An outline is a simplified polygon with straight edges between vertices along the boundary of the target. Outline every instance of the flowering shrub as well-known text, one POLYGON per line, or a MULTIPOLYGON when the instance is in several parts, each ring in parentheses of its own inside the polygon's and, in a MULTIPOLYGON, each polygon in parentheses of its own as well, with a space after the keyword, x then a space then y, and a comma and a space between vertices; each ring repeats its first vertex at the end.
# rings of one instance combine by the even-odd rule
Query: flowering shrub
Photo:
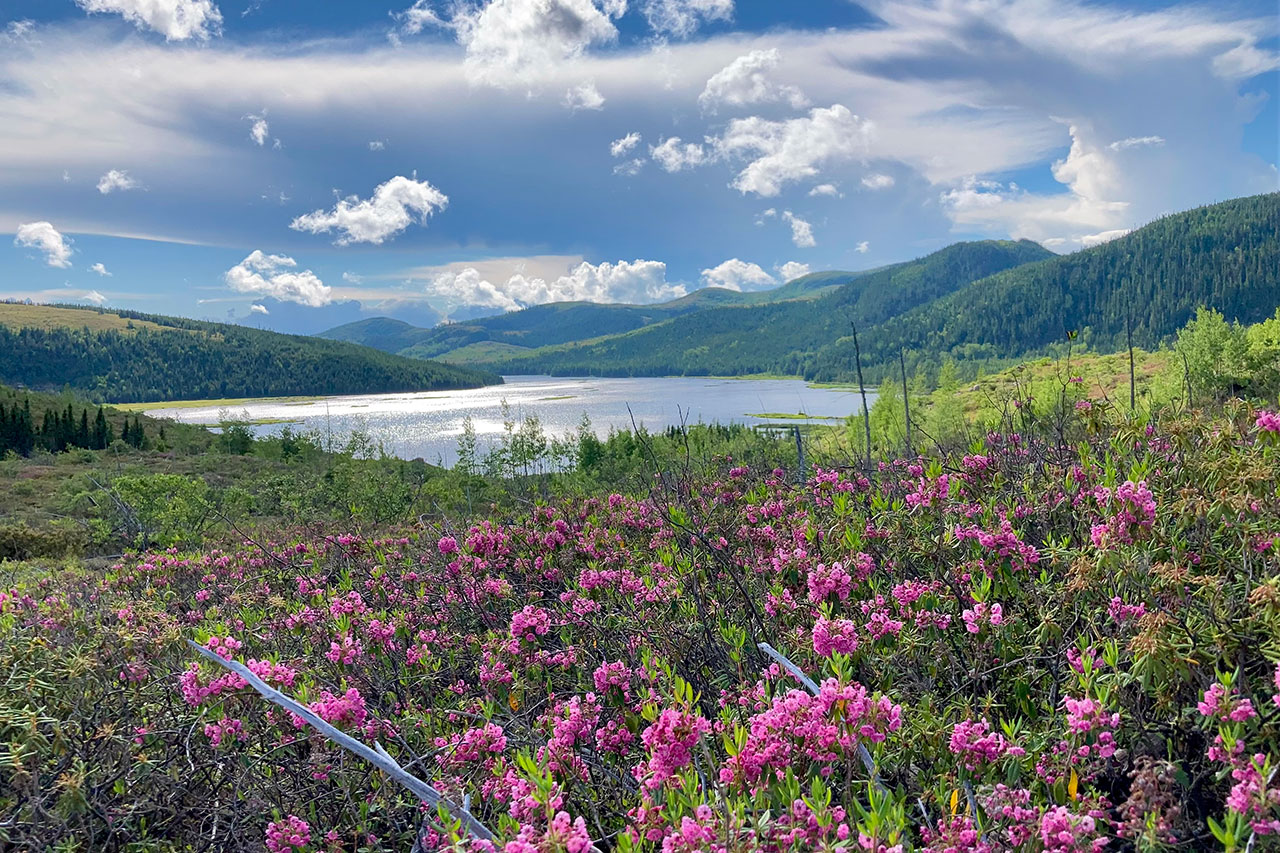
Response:
POLYGON ((614 494, 530 504, 523 516, 428 520, 409 530, 267 530, 212 550, 135 553, 99 568, 26 567, 0 584, 0 846, 167 849, 199 846, 287 853, 369 849, 492 851, 906 851, 1089 851, 1170 846, 1260 850, 1280 837, 1280 675, 1274 639, 1280 632, 1280 461, 1269 420, 1240 407, 1216 417, 1111 425, 1094 409, 1078 444, 998 432, 952 459, 887 461, 874 472, 823 468, 805 485, 732 462, 690 479, 662 478, 642 497, 614 494), (430 809, 221 668, 190 655, 184 637, 237 662, 354 738, 379 745, 494 832, 493 843, 470 837, 448 808, 430 809), (762 642, 780 651, 804 679, 759 649, 762 642))

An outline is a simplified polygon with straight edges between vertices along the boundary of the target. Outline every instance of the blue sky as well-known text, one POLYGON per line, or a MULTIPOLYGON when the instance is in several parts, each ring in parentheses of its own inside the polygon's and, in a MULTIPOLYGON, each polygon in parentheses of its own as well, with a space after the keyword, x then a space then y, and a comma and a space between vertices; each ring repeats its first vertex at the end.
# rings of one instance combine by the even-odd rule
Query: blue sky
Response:
POLYGON ((744 289, 768 288, 807 269, 858 269, 911 258, 960 239, 1026 237, 1063 253, 1112 238, 1161 214, 1278 187, 1277 18, 1274 3, 1085 3, 1048 0, 491 0, 316 3, 309 0, 0 0, 0 231, 0 297, 79 301, 309 331, 380 313, 424 323, 559 299, 655 301, 713 284, 744 289))

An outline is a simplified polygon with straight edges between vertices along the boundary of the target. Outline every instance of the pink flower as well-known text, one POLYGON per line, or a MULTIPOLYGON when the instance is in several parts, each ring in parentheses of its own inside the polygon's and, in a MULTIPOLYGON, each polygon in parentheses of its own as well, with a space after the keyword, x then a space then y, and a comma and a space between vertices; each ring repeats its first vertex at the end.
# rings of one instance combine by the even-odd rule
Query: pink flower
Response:
POLYGON ((857 632, 858 626, 854 621, 843 619, 828 619, 821 615, 816 622, 813 631, 813 648, 816 653, 829 658, 833 653, 850 654, 858 648, 857 632))
POLYGON ((984 720, 974 721, 966 720, 954 725, 949 746, 952 753, 962 757, 966 769, 973 771, 983 764, 997 761, 1007 753, 1011 751, 1009 742, 998 732, 991 731, 988 723, 984 720))
POLYGON ((296 816, 290 814, 285 820, 273 822, 268 825, 266 831, 266 848, 271 853, 292 853, 305 847, 310 842, 310 828, 307 822, 296 816))
POLYGON ((692 750, 701 735, 711 730, 710 722, 698 715, 667 707, 659 715, 656 720, 641 733, 641 741, 650 754, 648 762, 638 765, 635 769, 636 778, 642 781, 646 789, 654 790, 692 762, 692 750))

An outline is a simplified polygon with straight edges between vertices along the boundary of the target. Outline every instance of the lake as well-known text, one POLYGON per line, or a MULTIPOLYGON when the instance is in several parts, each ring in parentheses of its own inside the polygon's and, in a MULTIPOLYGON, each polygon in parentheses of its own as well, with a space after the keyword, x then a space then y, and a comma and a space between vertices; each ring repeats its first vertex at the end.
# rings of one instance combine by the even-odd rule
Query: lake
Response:
MULTIPOLYGON (((680 423, 806 423, 806 419, 777 420, 776 415, 806 414, 810 423, 832 423, 862 409, 859 393, 849 388, 816 388, 801 380, 752 380, 721 378, 574 378, 539 376, 507 376, 505 385, 458 391, 385 394, 321 398, 314 400, 256 400, 230 407, 192 406, 153 409, 149 414, 190 423, 215 424, 225 417, 258 422, 251 428, 259 435, 278 434, 286 422, 296 429, 316 431, 341 443, 352 430, 363 430, 397 456, 453 464, 464 417, 470 414, 482 451, 503 432, 502 402, 505 398, 516 418, 536 413, 548 435, 562 436, 576 430, 585 412, 595 432, 604 437, 611 428, 630 429, 633 422, 655 432, 680 423)), ((876 394, 868 391, 869 405, 876 394)))

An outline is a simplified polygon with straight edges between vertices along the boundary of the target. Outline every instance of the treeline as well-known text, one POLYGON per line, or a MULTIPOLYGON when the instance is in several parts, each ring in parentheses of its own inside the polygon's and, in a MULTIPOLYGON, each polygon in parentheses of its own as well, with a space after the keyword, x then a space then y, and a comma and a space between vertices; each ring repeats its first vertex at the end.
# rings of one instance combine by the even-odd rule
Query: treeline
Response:
MULTIPOLYGON (((78 416, 70 403, 61 411, 46 407, 38 427, 30 405, 30 399, 26 397, 20 407, 13 401, 8 407, 0 401, 0 458, 11 451, 24 456, 37 449, 58 453, 74 448, 96 450, 107 449, 116 439, 115 429, 108 419, 104 408, 99 406, 91 420, 88 407, 80 408, 78 416)), ((119 438, 131 446, 141 449, 147 444, 147 434, 140 417, 136 416, 131 420, 126 417, 119 438)))
POLYGON ((148 321, 165 327, 94 331, 87 328, 0 328, 0 383, 38 388, 70 388, 105 403, 240 397, 377 393, 466 388, 502 382, 498 376, 486 372, 400 357, 344 342, 280 334, 242 327, 119 311, 121 317, 148 321))
POLYGON ((1280 290, 1280 194, 1273 193, 1226 202, 1167 216, 1112 242, 1064 256, 1054 256, 1031 242, 960 243, 915 261, 872 271, 812 301, 706 310, 617 336, 548 348, 485 366, 511 373, 544 372, 559 375, 737 375, 770 372, 823 381, 851 381, 856 375, 853 328, 856 324, 865 380, 877 383, 898 369, 903 354, 909 371, 955 359, 962 375, 971 375, 978 365, 997 370, 1014 359, 1047 352, 1071 336, 1102 353, 1133 343, 1150 349, 1168 340, 1205 304, 1242 323, 1260 322, 1274 310, 1280 290))

